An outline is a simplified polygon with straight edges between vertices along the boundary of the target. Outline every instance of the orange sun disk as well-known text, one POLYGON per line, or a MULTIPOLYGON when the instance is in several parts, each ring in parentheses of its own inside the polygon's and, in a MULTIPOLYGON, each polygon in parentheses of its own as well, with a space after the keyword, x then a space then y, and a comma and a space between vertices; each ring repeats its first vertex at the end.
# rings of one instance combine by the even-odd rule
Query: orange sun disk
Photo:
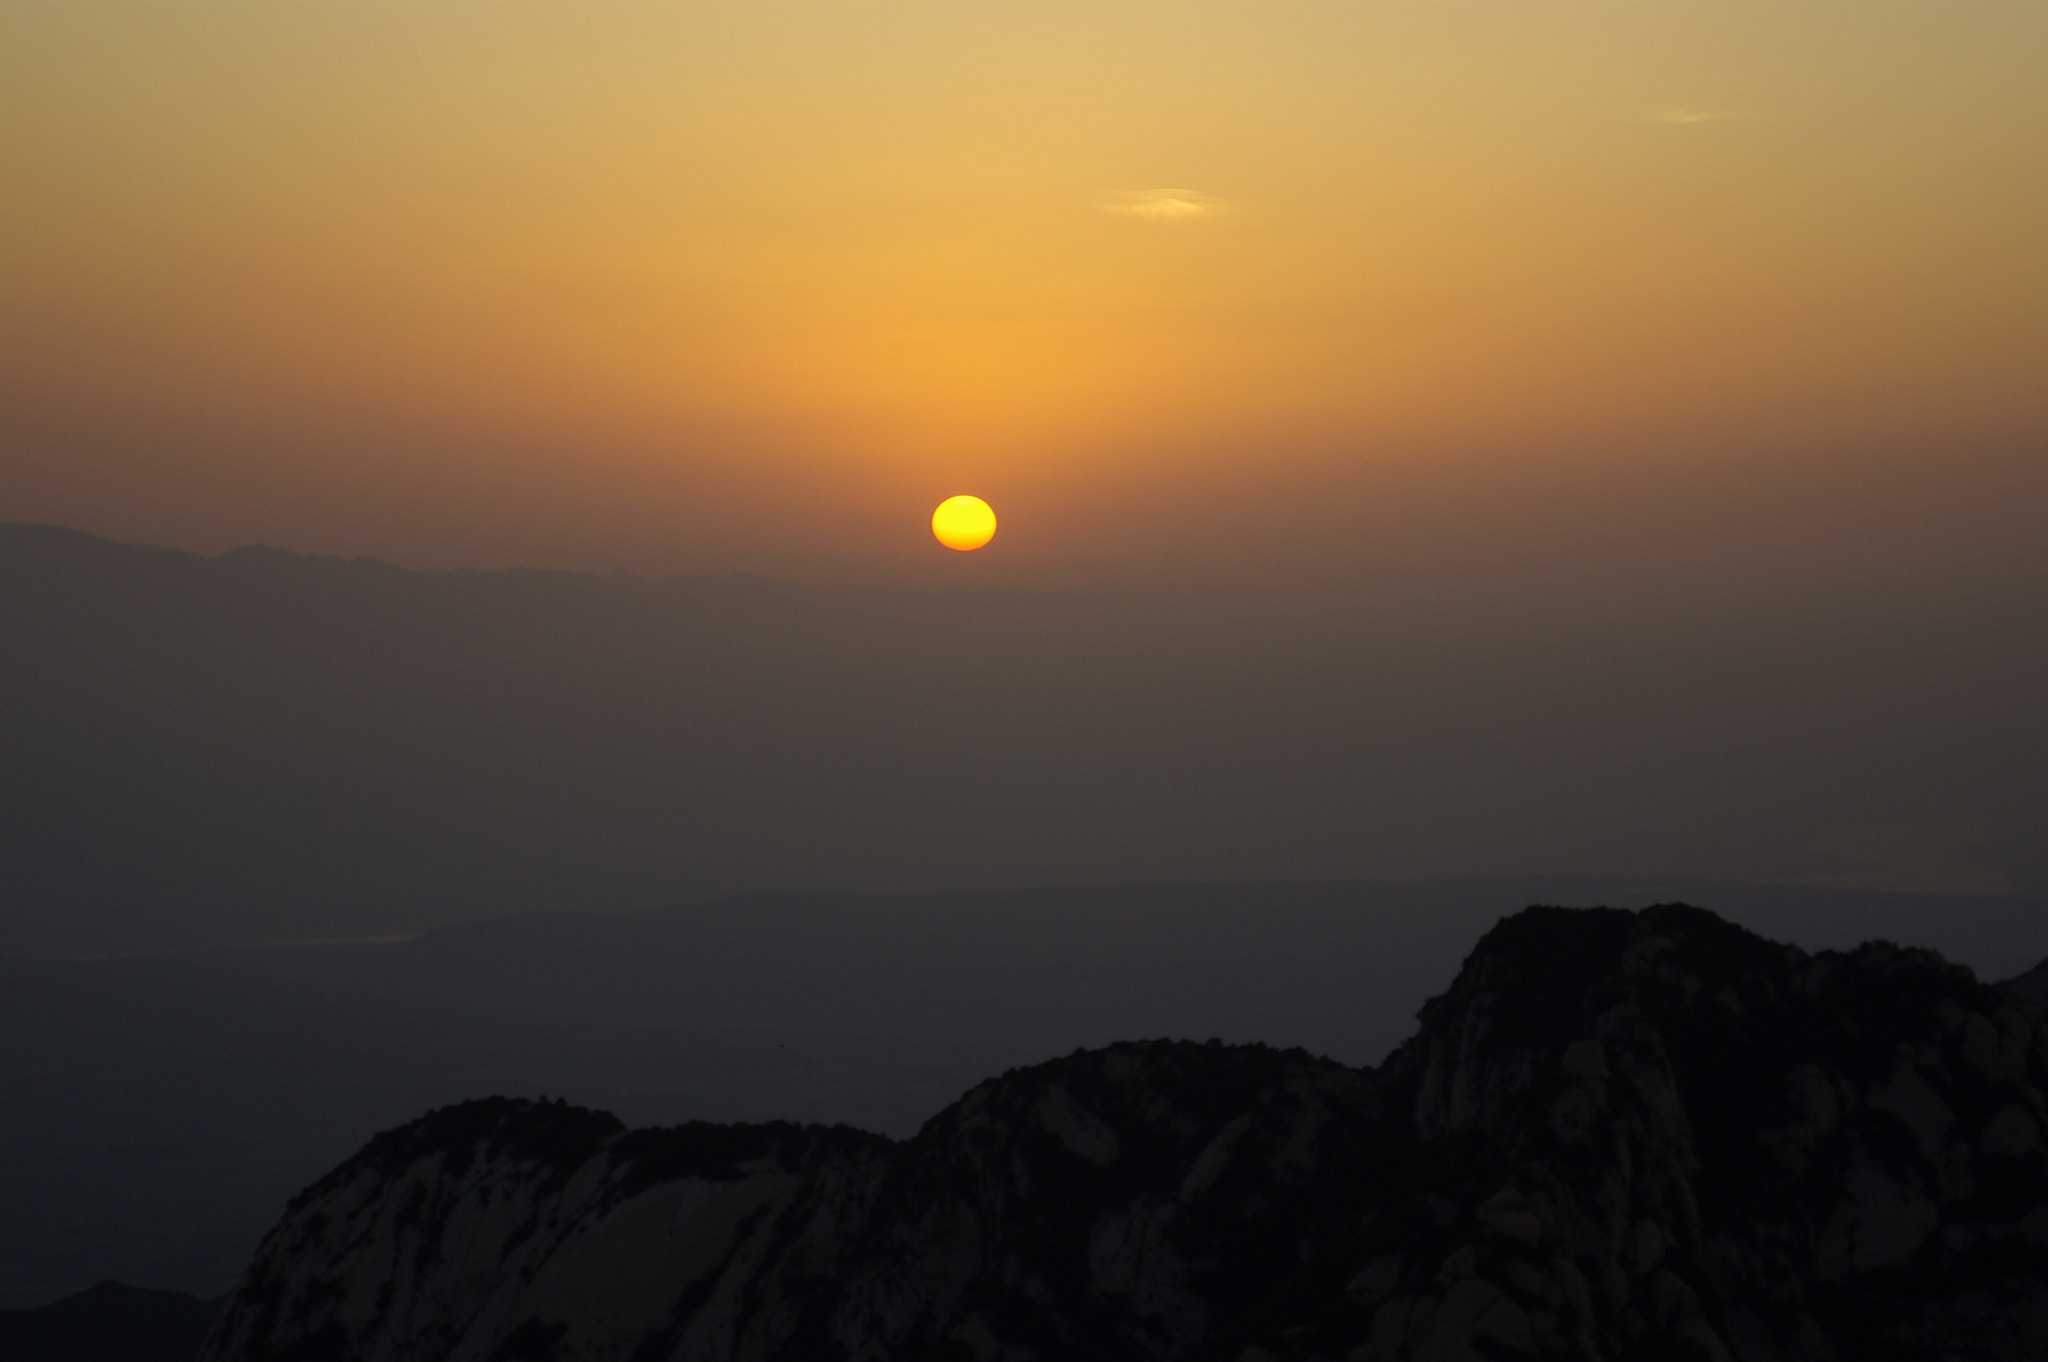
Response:
POLYGON ((938 542, 951 549, 965 552, 980 548, 992 539, 996 530, 996 518, 988 503, 970 494, 949 497, 937 507, 932 516, 932 531, 938 542))

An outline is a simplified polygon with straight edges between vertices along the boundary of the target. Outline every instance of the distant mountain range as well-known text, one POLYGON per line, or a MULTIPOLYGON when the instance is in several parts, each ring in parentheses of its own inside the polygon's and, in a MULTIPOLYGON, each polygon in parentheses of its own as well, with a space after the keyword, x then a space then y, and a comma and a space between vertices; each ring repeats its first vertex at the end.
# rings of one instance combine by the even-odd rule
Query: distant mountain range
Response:
POLYGON ((87 955, 402 933, 514 913, 643 909, 754 892, 903 892, 1141 881, 1236 882, 1443 878, 1495 872, 1851 880, 1875 888, 2048 894, 2047 616, 2030 602, 1794 601, 1734 617, 1519 599, 1455 610, 1422 582, 1351 594, 831 592, 742 577, 667 579, 536 571, 430 573, 251 546, 213 558, 114 543, 50 526, 0 525, 0 955, 87 955))
POLYGON ((225 1308, 203 1362, 394 1358, 601 1362, 1064 1359, 1403 1362, 1519 1358, 1805 1362, 2040 1359, 2048 1350, 2048 1006, 2024 989, 1988 986, 1930 952, 1880 944, 1817 955, 1761 938, 1700 909, 1662 906, 1640 911, 1530 908, 1489 930, 1407 1040, 1375 1069, 1263 1046, 1134 1040, 1012 1070, 978 1085, 903 1141, 834 1126, 704 1124, 631 1131, 612 1116, 563 1103, 492 1099, 445 1108, 384 1133, 295 1198, 225 1308))
POLYGON ((182 1293, 139 1289, 112 1282, 103 1282, 58 1302, 32 1310, 0 1310, 0 1357, 9 1362, 192 1362, 224 1303, 219 1300, 203 1301, 182 1293))

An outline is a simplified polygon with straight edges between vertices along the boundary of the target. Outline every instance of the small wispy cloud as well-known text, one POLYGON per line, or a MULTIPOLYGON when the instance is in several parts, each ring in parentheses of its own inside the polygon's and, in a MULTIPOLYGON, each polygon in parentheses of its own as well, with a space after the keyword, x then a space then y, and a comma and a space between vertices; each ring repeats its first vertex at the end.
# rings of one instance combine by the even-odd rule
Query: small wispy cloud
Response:
POLYGON ((1228 210, 1227 201, 1194 190, 1175 188, 1112 193, 1099 200, 1096 206, 1104 212, 1159 223, 1182 223, 1212 217, 1228 210))
POLYGON ((1651 121, 1684 125, 1692 125, 1728 121, 1743 120, 1746 115, 1730 111, 1675 108, 1653 111, 1648 116, 1651 121))

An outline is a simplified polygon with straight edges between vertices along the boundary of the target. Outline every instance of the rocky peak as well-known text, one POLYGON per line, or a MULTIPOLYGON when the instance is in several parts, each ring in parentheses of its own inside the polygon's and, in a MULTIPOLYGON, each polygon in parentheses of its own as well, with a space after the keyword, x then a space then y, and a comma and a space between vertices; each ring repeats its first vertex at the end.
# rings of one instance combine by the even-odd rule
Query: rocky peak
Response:
POLYGON ((1635 911, 1529 909, 1481 939, 1450 989, 1424 1007, 1418 1033, 1375 1072, 1259 1047, 1148 1041, 1073 1055, 986 1081, 900 1144, 844 1130, 771 1126, 627 1132, 598 1112, 498 1100, 450 1108, 383 1136, 297 1199, 263 1247, 208 1348, 211 1359, 730 1359, 1319 1358, 1374 1362, 1459 1358, 2011 1359, 2048 1357, 2048 1038, 2042 1005, 1923 953, 1881 944, 1817 957, 1752 935, 1694 908, 1635 911))

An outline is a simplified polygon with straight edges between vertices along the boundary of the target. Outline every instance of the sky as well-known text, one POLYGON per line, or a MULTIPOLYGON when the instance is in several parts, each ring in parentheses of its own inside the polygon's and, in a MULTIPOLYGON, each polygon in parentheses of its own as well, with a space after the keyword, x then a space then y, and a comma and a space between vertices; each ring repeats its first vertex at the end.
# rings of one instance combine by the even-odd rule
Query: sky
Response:
POLYGON ((653 573, 749 570, 821 585, 1322 584, 1401 590, 1538 575, 1557 593, 1655 588, 1700 599, 1890 583, 2007 581, 2039 570, 2028 527, 2048 502, 2047 11, 2036 0, 1670 1, 616 0, 574 5, 533 0, 19 0, 0 11, 0 516, 212 553, 249 541, 428 568, 546 566, 653 573), (935 549, 924 526, 932 505, 962 491, 988 498, 1003 523, 995 545, 969 557, 935 549))

